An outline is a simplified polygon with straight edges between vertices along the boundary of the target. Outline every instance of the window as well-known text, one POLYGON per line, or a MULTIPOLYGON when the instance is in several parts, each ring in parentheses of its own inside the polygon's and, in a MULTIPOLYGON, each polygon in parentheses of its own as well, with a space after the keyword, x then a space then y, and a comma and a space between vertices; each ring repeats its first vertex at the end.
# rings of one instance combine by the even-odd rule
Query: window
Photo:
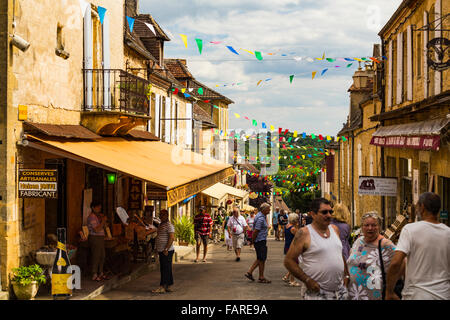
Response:
POLYGON ((402 209, 408 204, 412 204, 412 159, 408 159, 400 158, 400 167, 401 189, 401 209, 402 209))
POLYGON ((422 70, 422 54, 423 56, 422 47, 422 38, 421 31, 419 31, 417 35, 416 48, 416 58, 417 56, 416 63, 416 71, 417 79, 419 79, 421 78, 422 70))
MULTIPOLYGON (((387 224, 391 224, 395 221, 397 213, 396 204, 397 206, 397 198, 395 197, 386 197, 387 205, 387 224)), ((387 167, 387 171, 386 173, 388 177, 397 177, 396 158, 388 156, 386 160, 387 167)))
MULTIPOLYGON (((161 97, 160 102, 160 119, 165 119, 166 109, 166 97, 161 97)), ((160 123, 160 136, 161 141, 165 141, 166 129, 166 122, 165 120, 161 120, 160 123)))

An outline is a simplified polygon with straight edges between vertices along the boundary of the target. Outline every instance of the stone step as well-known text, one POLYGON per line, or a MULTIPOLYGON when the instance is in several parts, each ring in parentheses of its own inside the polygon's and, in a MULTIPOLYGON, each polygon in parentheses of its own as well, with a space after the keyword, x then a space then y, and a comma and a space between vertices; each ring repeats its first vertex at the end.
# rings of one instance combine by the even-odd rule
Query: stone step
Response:
POLYGON ((0 291, 0 300, 9 300, 9 296, 8 292, 2 291, 0 291))

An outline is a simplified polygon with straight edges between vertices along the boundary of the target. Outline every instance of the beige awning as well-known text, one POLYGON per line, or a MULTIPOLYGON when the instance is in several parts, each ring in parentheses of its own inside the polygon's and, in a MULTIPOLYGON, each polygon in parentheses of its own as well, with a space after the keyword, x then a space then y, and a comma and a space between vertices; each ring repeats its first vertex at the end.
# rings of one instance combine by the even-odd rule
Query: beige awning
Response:
POLYGON ((216 199, 220 200, 227 195, 232 195, 238 198, 244 199, 248 196, 248 192, 243 190, 239 189, 226 185, 222 183, 216 183, 216 184, 202 191, 202 193, 216 199))
POLYGON ((221 181, 234 174, 232 166, 216 160, 212 158, 185 150, 178 146, 156 141, 132 141, 117 137, 102 138, 91 141, 80 141, 50 138, 44 138, 33 135, 27 135, 36 141, 29 141, 29 146, 48 152, 56 154, 82 162, 87 163, 113 171, 119 171, 131 176, 148 182, 167 191, 168 206, 171 206, 221 181))
POLYGON ((450 123, 450 119, 446 118, 442 118, 438 119, 430 120, 425 121, 415 122, 404 124, 394 125, 381 127, 372 135, 375 137, 404 136, 427 136, 440 135, 445 127, 450 123))
POLYGON ((256 208, 250 205, 245 204, 242 206, 242 210, 247 211, 252 211, 256 208))

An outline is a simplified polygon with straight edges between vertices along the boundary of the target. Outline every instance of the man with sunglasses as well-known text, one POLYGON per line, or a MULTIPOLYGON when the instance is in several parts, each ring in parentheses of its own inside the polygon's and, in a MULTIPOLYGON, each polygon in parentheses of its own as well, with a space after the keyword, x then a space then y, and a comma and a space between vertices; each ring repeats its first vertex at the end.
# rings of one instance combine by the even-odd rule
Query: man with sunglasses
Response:
POLYGON ((333 212, 330 201, 324 198, 319 198, 312 201, 310 214, 313 220, 312 223, 300 229, 295 236, 284 261, 284 265, 291 273, 305 284, 307 288, 303 298, 306 300, 346 300, 348 296, 346 286, 348 285, 349 275, 345 260, 342 254, 342 243, 339 237, 339 230, 336 226, 331 225, 331 221, 333 212))

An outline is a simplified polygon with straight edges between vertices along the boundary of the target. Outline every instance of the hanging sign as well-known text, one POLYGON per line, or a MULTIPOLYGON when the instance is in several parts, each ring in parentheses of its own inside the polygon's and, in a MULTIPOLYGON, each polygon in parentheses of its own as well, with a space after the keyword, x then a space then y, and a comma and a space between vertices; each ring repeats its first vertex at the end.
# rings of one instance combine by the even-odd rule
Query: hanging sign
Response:
POLYGON ((439 38, 435 38, 431 40, 427 43, 427 62, 430 68, 436 71, 444 71, 450 67, 450 59, 444 59, 449 56, 445 54, 449 49, 450 45, 450 40, 446 38, 441 37, 439 38))
POLYGON ((18 188, 19 194, 19 198, 45 198, 58 199, 57 181, 58 183, 57 174, 57 170, 33 169, 19 169, 19 184, 18 188))
POLYGON ((397 178, 386 178, 367 176, 360 176, 358 186, 358 194, 362 195, 390 196, 395 197, 397 196, 397 178))

